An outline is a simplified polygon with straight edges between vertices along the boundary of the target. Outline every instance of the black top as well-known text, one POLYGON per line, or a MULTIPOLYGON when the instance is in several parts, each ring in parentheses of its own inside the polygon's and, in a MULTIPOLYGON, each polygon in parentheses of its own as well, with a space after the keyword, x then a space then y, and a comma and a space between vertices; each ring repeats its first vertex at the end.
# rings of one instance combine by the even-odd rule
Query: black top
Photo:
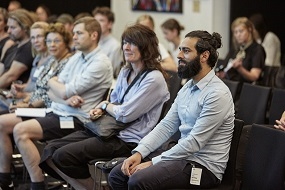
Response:
MULTIPOLYGON (((253 68, 259 68, 262 70, 264 69, 265 65, 265 61, 266 55, 264 49, 261 45, 254 41, 249 47, 245 49, 245 53, 246 53, 245 57, 242 63, 243 67, 249 71, 253 68)), ((230 68, 232 69, 229 69, 226 76, 227 78, 228 79, 236 81, 245 82, 251 83, 251 81, 246 80, 243 76, 239 74, 239 72, 234 68, 230 68)), ((231 49, 228 54, 224 61, 223 65, 226 67, 230 59, 235 59, 236 56, 239 51, 240 50, 232 49, 231 49)), ((258 80, 259 80, 262 78, 260 77, 258 80)))

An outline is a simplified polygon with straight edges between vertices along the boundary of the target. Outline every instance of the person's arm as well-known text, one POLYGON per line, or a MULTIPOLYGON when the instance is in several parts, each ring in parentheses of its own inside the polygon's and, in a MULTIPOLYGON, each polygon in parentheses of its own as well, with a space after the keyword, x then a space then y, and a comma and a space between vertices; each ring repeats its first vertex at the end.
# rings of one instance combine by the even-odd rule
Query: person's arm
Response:
POLYGON ((248 71, 248 70, 244 68, 242 64, 242 60, 239 60, 237 59, 233 61, 233 67, 246 79, 253 82, 259 79, 260 75, 262 71, 260 68, 253 68, 248 71))
MULTIPOLYGON (((56 76, 52 78, 48 81, 49 91, 49 93, 52 93, 51 97, 52 95, 53 99, 51 100, 55 100, 55 98, 64 100, 67 99, 66 95, 66 91, 65 86, 64 84, 58 81, 58 77, 56 76)), ((55 101, 57 102, 60 100, 55 101)))
POLYGON ((10 39, 6 41, 5 45, 4 45, 1 53, 1 57, 0 59, 1 61, 4 56, 6 52, 11 46, 15 44, 16 43, 12 40, 10 39))
POLYGON ((29 68, 26 65, 18 61, 16 61, 14 60, 9 70, 1 75, 0 78, 0 88, 8 88, 12 82, 18 79, 22 73, 23 73, 29 68))
POLYGON ((178 70, 178 68, 170 54, 168 52, 166 48, 160 43, 159 44, 159 49, 161 56, 161 65, 164 70, 177 72, 178 70))
MULTIPOLYGON (((135 85, 131 88, 137 88, 134 90, 130 90, 128 94, 125 96, 124 103, 120 105, 109 104, 107 108, 108 113, 114 113, 113 116, 115 116, 116 120, 120 121, 124 123, 132 122, 151 110, 154 106, 166 101, 169 99, 169 94, 165 80, 160 72, 155 70, 148 73, 143 80, 139 79, 140 85, 135 85), (158 93, 152 93, 156 91, 158 93)), ((117 88, 114 92, 116 93, 117 88)))

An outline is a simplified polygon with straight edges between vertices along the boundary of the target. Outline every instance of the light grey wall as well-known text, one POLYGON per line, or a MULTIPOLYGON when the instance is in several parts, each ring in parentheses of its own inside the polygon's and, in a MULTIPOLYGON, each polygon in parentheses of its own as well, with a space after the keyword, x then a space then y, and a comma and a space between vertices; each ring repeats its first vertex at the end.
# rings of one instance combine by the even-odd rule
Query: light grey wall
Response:
POLYGON ((183 14, 173 13, 160 13, 152 12, 136 11, 132 11, 131 6, 131 0, 111 0, 111 8, 115 15, 115 22, 112 33, 119 40, 122 33, 124 29, 127 25, 132 24, 136 21, 137 17, 142 14, 150 14, 154 18, 155 24, 155 31, 160 41, 168 48, 168 42, 164 38, 160 26, 166 19, 170 18, 174 18, 178 20, 185 28, 181 35, 182 37, 189 32, 193 30, 206 30, 211 33, 216 31, 222 35, 222 39, 223 47, 219 50, 220 54, 220 58, 224 58, 228 52, 229 46, 229 30, 230 4, 230 0, 183 0, 183 14), (199 12, 194 12, 193 7, 194 1, 199 2, 200 6, 199 12))

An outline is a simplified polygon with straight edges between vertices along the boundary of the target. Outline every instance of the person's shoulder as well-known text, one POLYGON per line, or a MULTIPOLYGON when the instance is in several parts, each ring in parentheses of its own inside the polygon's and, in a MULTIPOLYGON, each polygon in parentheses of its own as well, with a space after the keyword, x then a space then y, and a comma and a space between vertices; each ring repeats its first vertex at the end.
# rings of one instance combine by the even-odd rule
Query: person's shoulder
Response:
POLYGON ((264 41, 263 42, 265 43, 270 41, 276 43, 280 43, 280 40, 278 36, 274 33, 270 31, 268 32, 267 32, 264 38, 264 41))
POLYGON ((215 75, 213 78, 213 80, 211 80, 211 85, 209 85, 210 90, 211 89, 210 91, 215 92, 213 93, 223 94, 227 93, 228 94, 230 93, 229 89, 225 83, 218 77, 215 75))

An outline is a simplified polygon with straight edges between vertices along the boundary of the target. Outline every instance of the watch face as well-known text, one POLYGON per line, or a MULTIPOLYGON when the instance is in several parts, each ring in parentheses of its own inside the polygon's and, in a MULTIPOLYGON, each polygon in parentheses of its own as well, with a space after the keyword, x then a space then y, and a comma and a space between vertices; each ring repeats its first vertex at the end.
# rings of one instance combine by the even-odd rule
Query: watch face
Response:
POLYGON ((105 102, 102 106, 102 109, 105 110, 106 110, 107 104, 105 102))

